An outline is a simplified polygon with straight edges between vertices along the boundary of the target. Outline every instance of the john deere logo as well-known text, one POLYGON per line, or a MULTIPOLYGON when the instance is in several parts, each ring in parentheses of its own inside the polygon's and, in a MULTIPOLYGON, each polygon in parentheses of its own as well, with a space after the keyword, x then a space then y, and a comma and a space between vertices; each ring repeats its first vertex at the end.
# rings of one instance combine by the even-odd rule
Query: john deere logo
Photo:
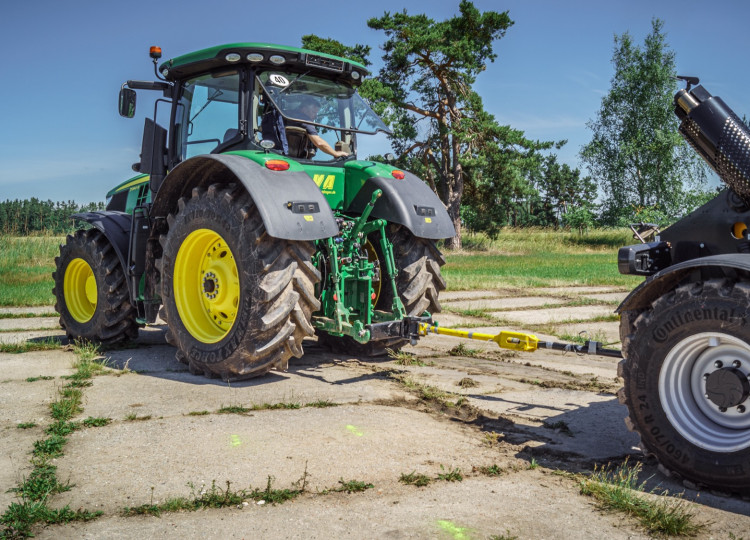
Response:
POLYGON ((336 193, 333 191, 335 180, 335 176, 333 175, 315 174, 313 179, 316 184, 324 193, 331 194, 336 193))

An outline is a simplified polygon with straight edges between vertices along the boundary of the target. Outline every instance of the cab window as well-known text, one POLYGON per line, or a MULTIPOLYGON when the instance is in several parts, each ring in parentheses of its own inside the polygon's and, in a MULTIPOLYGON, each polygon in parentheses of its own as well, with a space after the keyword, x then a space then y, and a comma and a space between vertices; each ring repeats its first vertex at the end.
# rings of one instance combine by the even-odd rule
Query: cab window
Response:
POLYGON ((235 72, 206 75, 187 81, 184 85, 177 111, 177 128, 180 134, 180 155, 183 160, 197 155, 210 153, 223 143, 237 136, 238 130, 240 83, 239 74, 235 72))

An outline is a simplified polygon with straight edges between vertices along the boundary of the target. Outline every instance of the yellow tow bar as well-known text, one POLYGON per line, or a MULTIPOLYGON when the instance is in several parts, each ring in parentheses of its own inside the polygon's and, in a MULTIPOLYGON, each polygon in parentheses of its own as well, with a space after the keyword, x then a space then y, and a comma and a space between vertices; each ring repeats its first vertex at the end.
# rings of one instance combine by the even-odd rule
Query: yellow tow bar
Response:
POLYGON ((621 358, 621 351, 613 349, 604 349, 601 342, 587 340, 583 345, 563 343, 550 341, 540 341, 535 335, 520 332, 502 331, 496 335, 439 327, 437 323, 431 325, 426 323, 419 323, 418 330, 420 336, 426 336, 430 334, 435 334, 484 341, 495 341, 500 348, 525 352, 532 352, 542 348, 580 354, 596 355, 621 358))

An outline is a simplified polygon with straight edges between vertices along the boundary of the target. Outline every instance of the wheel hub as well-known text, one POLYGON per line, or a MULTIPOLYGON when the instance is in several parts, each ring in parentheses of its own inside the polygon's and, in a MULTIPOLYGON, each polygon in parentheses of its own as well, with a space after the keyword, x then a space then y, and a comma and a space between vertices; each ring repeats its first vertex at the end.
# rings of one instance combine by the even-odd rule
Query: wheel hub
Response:
POLYGON ((180 316, 186 328, 194 338, 205 343, 216 343, 225 337, 233 325, 238 311, 240 291, 238 272, 233 254, 224 239, 217 232, 207 229, 198 229, 186 237, 177 254, 175 265, 175 299, 180 316))
POLYGON ((683 436, 694 444, 707 450, 726 453, 740 450, 750 446, 750 411, 746 412, 747 402, 750 395, 750 345, 740 338, 719 332, 705 332, 690 336, 677 343, 665 357, 659 376, 659 392, 661 403, 671 423, 683 436))
MULTIPOLYGON (((706 397, 718 407, 720 411, 725 412, 728 408, 737 406, 744 402, 750 394, 750 384, 746 375, 738 369, 733 367, 729 368, 720 368, 712 373, 704 375, 706 382, 706 397)), ((739 361, 736 362, 741 365, 739 361)))
POLYGON ((218 295, 219 285, 217 277, 213 272, 207 272, 203 278, 203 289, 205 297, 210 300, 214 299, 218 295))

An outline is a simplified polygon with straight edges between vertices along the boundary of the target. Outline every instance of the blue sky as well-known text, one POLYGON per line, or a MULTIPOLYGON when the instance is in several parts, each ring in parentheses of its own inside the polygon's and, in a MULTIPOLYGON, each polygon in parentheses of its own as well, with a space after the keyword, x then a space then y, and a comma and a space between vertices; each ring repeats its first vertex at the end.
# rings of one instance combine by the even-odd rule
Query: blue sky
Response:
MULTIPOLYGON (((4 50, 0 83, 0 200, 35 197, 54 200, 103 201, 107 190, 133 174, 129 165, 138 159, 143 117, 152 110, 142 98, 136 120, 119 118, 116 108, 118 90, 125 79, 154 79, 147 48, 160 44, 165 59, 221 43, 263 41, 298 46, 303 34, 312 33, 350 43, 364 43, 373 46, 374 71, 378 70, 383 33, 366 28, 367 18, 405 9, 411 14, 426 13, 438 21, 457 14, 459 0, 364 2, 360 0, 317 2, 306 1, 262 2, 251 0, 180 0, 114 2, 107 0, 28 0, 24 2, 5 2, 0 20, 0 50, 4 50)), ((544 0, 474 1, 479 10, 508 11, 515 24, 495 46, 498 57, 479 78, 476 88, 498 121, 524 131, 529 138, 570 141, 557 153, 561 161, 579 167, 578 151, 591 137, 584 124, 594 117, 609 86, 614 35, 628 31, 639 44, 650 30, 653 16, 664 20, 668 43, 676 54, 678 73, 698 76, 709 91, 722 97, 738 114, 750 116, 750 71, 746 68, 750 47, 750 3, 742 0, 720 0, 709 3, 689 0, 566 1, 544 0)), ((383 141, 374 140, 371 148, 384 152, 383 141)))

